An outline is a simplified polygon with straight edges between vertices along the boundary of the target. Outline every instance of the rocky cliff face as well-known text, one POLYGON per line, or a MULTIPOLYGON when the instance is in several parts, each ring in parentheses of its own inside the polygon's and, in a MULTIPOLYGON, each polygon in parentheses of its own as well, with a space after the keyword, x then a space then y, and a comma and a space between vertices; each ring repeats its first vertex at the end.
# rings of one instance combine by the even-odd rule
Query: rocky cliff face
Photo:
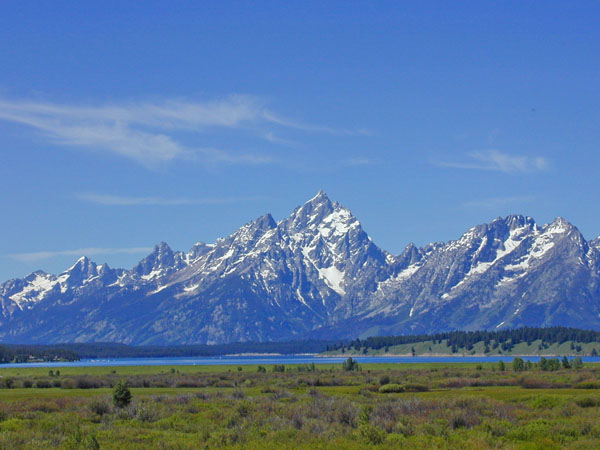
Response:
POLYGON ((96 264, 84 257, 59 276, 36 271, 22 279, 10 280, 0 286, 0 339, 5 342, 55 342, 116 341, 128 343, 215 343, 250 340, 275 340, 311 337, 336 338, 372 334, 387 334, 466 329, 490 329, 519 326, 564 325, 600 329, 600 238, 588 243, 574 226, 561 219, 540 227, 530 217, 510 216, 471 228, 455 242, 430 244, 420 249, 410 244, 401 255, 394 256, 377 247, 351 212, 321 192, 279 223, 268 214, 250 222, 231 235, 212 244, 196 243, 188 253, 176 252, 163 242, 130 271, 96 264))

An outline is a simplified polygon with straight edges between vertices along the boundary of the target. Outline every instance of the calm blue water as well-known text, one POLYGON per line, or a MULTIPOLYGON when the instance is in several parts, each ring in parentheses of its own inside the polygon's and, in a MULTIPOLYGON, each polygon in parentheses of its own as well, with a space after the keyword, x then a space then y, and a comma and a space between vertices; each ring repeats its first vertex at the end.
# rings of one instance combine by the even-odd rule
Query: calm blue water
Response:
MULTIPOLYGON (((113 366, 142 366, 146 365, 159 366, 198 365, 236 365, 259 364, 263 365, 282 364, 308 364, 312 363, 319 364, 342 363, 347 357, 320 357, 313 355, 290 355, 270 356, 232 356, 210 357, 174 357, 152 358, 123 358, 89 359, 73 362, 12 363, 0 365, 0 369, 5 367, 76 367, 113 366)), ((482 357, 388 357, 364 356, 352 358, 362 363, 440 363, 463 362, 496 362, 500 360, 511 362, 515 357, 498 356, 482 357)), ((600 357, 583 357, 584 362, 600 363, 600 357)), ((539 361, 540 357, 524 357, 523 359, 534 362, 539 361)))

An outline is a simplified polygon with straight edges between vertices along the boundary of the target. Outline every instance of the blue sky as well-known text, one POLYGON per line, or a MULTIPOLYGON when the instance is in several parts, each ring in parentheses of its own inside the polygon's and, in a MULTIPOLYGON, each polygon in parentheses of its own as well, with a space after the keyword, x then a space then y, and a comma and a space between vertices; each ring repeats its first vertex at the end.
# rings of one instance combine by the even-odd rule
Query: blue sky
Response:
POLYGON ((0 280, 22 276, 38 268, 56 273, 66 269, 83 252, 114 267, 132 267, 156 242, 167 241, 174 249, 187 250, 200 239, 209 243, 268 211, 280 220, 321 189, 351 209, 378 245, 397 254, 408 244, 455 239, 470 226, 512 213, 523 213, 544 224, 561 215, 573 223, 590 239, 600 234, 599 182, 600 3, 593 1, 569 2, 155 2, 19 1, 0 4, 0 209, 0 280))

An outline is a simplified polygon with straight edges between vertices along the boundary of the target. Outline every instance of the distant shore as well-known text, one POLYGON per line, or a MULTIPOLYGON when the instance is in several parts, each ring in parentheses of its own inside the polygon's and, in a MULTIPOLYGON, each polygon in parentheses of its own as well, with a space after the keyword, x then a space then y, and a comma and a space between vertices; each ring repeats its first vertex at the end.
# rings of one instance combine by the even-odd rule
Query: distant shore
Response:
POLYGON ((566 356, 569 357, 584 357, 590 355, 564 354, 486 354, 478 353, 474 354, 458 353, 451 354, 433 353, 428 353, 413 355, 411 353, 405 354, 394 354, 388 353, 373 355, 358 353, 349 353, 347 352, 343 354, 331 354, 327 355, 315 354, 315 357, 331 358, 348 357, 371 357, 375 358, 382 357, 405 357, 409 358, 430 357, 449 357, 466 358, 471 357, 475 358, 490 357, 543 357, 554 358, 566 356))
POLYGON ((218 357, 250 357, 273 356, 307 356, 314 357, 319 356, 319 354, 313 353, 296 353, 292 354, 274 353, 258 353, 255 352, 251 353, 234 353, 223 355, 215 356, 218 357))

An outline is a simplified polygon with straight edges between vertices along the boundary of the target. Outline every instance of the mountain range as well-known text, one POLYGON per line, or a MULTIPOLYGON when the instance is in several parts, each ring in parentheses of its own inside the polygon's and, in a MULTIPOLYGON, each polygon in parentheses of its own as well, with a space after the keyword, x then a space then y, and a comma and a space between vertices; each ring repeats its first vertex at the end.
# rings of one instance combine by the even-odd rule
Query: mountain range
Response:
POLYGON ((8 343, 117 342, 132 344, 196 344, 303 339, 341 339, 379 335, 429 333, 454 330, 502 329, 523 326, 567 326, 600 330, 600 238, 587 242, 577 228, 562 218, 540 227, 531 217, 513 215, 473 227, 456 240, 445 243, 433 243, 420 248, 410 243, 400 255, 393 255, 375 245, 351 211, 321 192, 277 223, 269 213, 245 225, 232 234, 211 244, 198 242, 186 253, 172 250, 165 242, 158 244, 151 253, 130 270, 112 268, 83 257, 58 276, 38 270, 21 279, 12 279, 0 285, 0 341, 8 343))

